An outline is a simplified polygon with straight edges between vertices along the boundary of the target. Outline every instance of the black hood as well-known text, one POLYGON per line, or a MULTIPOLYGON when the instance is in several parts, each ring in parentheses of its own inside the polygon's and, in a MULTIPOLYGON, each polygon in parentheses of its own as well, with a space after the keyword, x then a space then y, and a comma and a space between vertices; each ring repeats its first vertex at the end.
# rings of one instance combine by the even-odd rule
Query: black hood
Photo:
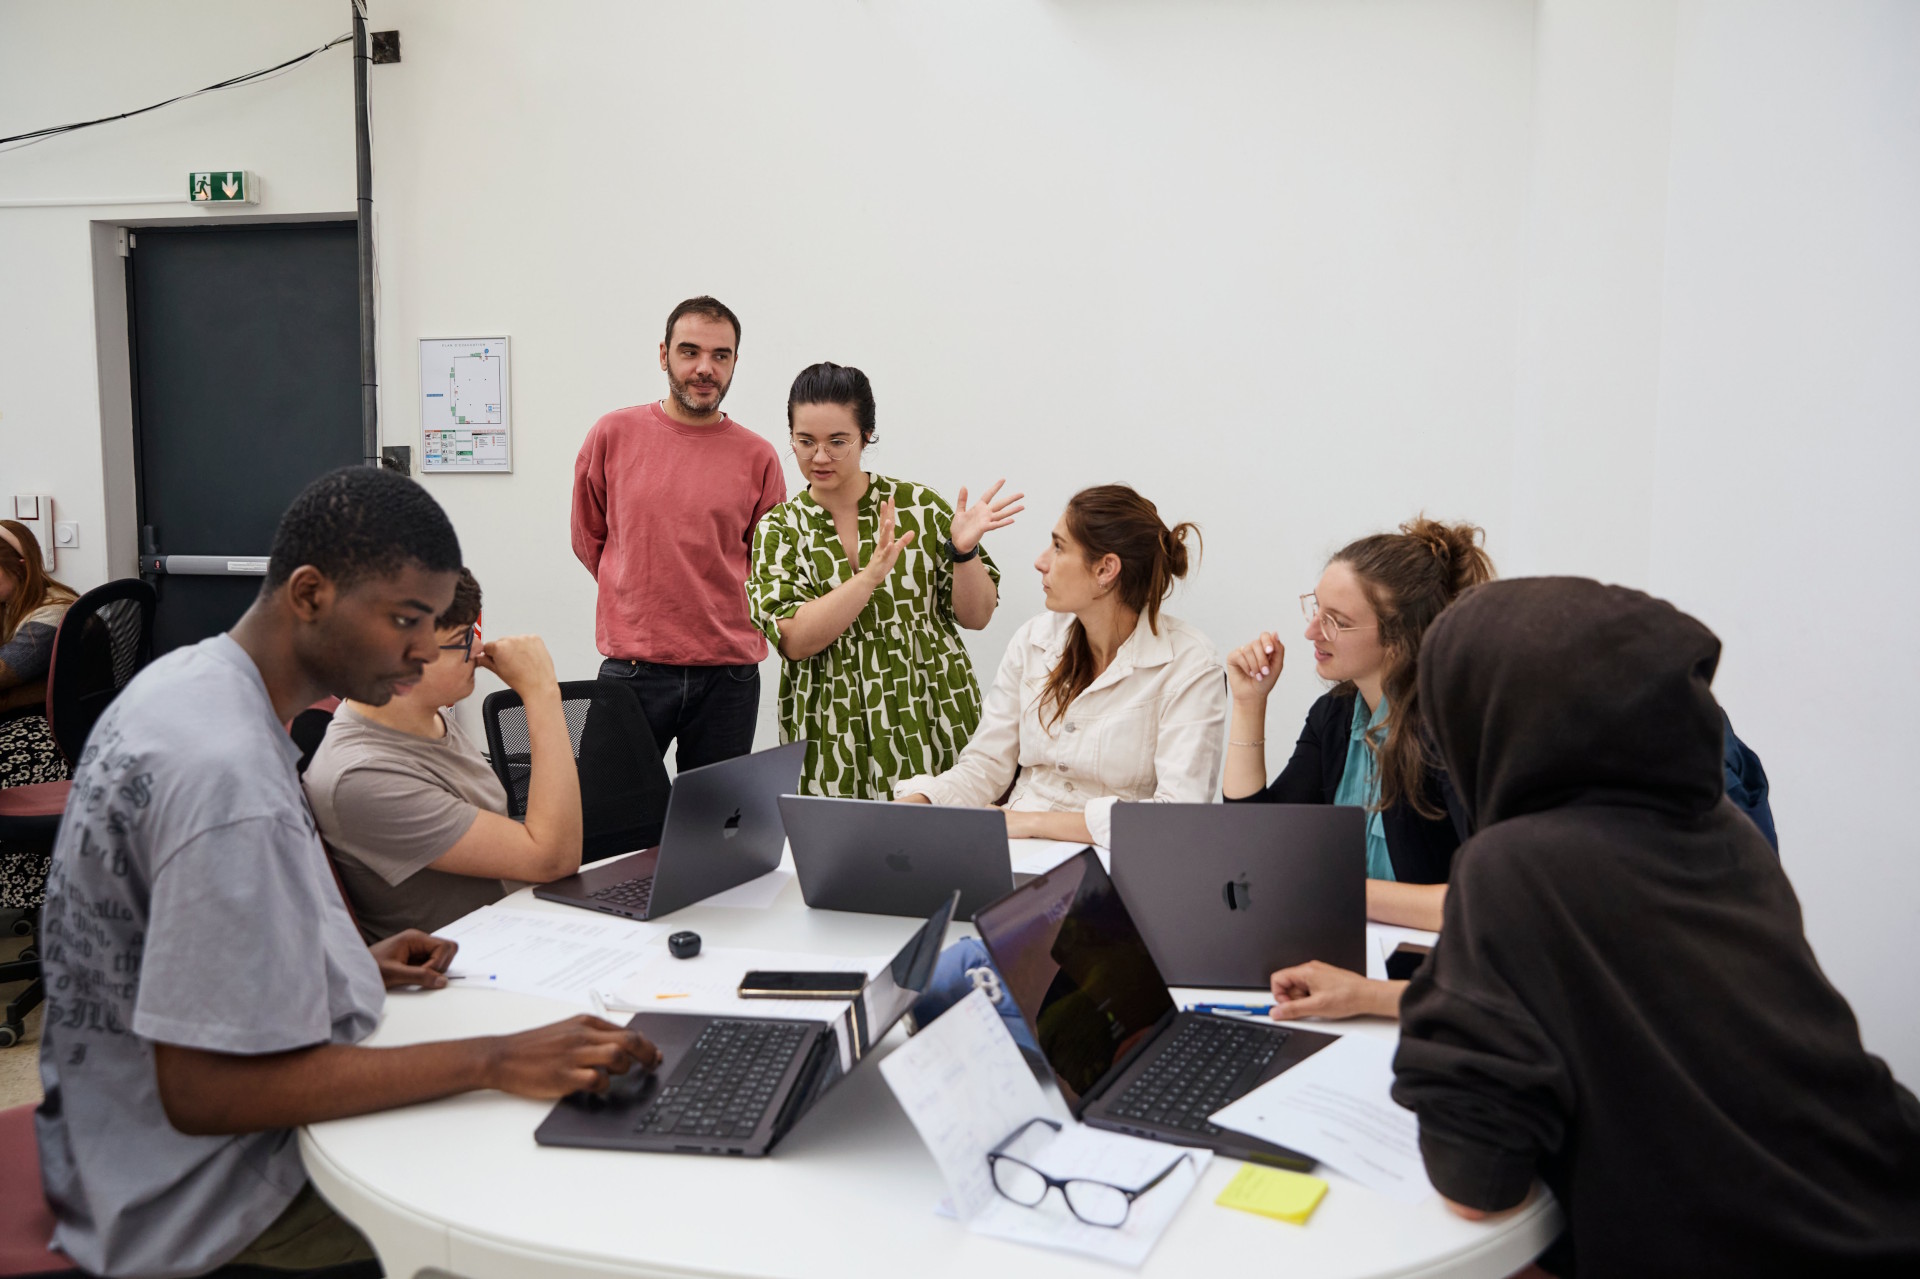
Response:
POLYGON ((1418 682, 1424 715, 1460 798, 1470 807, 1476 828, 1530 813, 1576 804, 1631 805, 1693 816, 1711 810, 1723 794, 1723 718, 1709 687, 1721 652, 1719 640, 1697 620, 1646 594, 1581 578, 1531 578, 1493 582, 1470 591, 1443 612, 1423 639, 1418 682))

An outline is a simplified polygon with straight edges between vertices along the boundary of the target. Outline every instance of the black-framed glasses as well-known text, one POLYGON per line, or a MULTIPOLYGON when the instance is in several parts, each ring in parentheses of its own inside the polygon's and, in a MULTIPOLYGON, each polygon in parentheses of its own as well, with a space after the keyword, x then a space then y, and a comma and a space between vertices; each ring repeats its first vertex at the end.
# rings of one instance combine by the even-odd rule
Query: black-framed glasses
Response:
POLYGON ((1115 1229, 1125 1224, 1133 1202, 1161 1183, 1184 1163, 1192 1164, 1192 1156, 1184 1152, 1144 1185, 1130 1189, 1087 1178, 1055 1178, 1007 1151, 1039 1123, 1058 1134, 1063 1125, 1047 1118, 1035 1118, 1022 1125, 988 1153, 987 1158, 995 1190, 1003 1197, 1023 1207, 1037 1207, 1052 1189, 1059 1188, 1071 1213, 1084 1224, 1115 1229))
POLYGON ((464 660, 472 661, 472 651, 477 639, 477 623, 464 626, 455 641, 439 645, 440 651, 461 651, 464 660))

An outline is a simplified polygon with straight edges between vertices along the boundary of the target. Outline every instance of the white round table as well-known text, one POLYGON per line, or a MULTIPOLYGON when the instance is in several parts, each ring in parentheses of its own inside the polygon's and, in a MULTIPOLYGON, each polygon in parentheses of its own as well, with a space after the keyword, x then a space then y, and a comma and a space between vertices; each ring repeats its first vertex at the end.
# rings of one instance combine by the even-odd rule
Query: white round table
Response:
MULTIPOLYGON (((478 1279, 542 1276, 734 1276, 842 1279, 910 1273, 921 1279, 1112 1278, 1115 1268, 1086 1258, 972 1235, 956 1220, 936 1214, 945 1183, 871 1060, 825 1097, 765 1159, 701 1157, 540 1147, 532 1135, 552 1104, 488 1092, 312 1126, 301 1133, 301 1152, 316 1188, 371 1239, 390 1279, 437 1271, 478 1279)), ((1241 1164, 1217 1157, 1142 1269, 1149 1276, 1229 1275, 1247 1269, 1292 1276, 1498 1279, 1522 1268, 1545 1248, 1560 1228, 1560 1210, 1546 1194, 1498 1222, 1467 1222, 1448 1212, 1436 1197, 1409 1207, 1323 1170, 1332 1187, 1304 1228, 1227 1209, 1212 1202, 1241 1164)), ((855 957, 890 952, 917 927, 911 919, 809 911, 791 879, 768 909, 693 906, 667 921, 697 931, 707 944, 855 957)), ((435 992, 394 993, 370 1045, 396 1045, 528 1029, 584 1010, 531 996, 454 986, 435 992)), ((571 911, 520 892, 501 904, 516 909, 571 911)), ((1353 1033, 1393 1035, 1392 1024, 1362 1020, 1339 1027, 1353 1033)), ((898 1027, 874 1057, 905 1042, 898 1027)))

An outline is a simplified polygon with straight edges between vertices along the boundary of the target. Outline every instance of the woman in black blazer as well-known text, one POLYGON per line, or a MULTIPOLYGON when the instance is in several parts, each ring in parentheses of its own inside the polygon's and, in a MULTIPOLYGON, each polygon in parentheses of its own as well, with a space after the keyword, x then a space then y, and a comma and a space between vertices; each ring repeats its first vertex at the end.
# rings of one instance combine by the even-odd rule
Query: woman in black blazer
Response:
POLYGON ((1287 767, 1267 785, 1264 744, 1267 700, 1282 668, 1285 647, 1271 632, 1234 651, 1225 662, 1233 699, 1223 792, 1228 801, 1358 804, 1368 809, 1368 917, 1383 922, 1437 930, 1452 856, 1466 834, 1464 818, 1423 726, 1417 688, 1418 654, 1426 628, 1459 593, 1495 576, 1478 527, 1467 524, 1450 525, 1421 517, 1402 525, 1398 532, 1361 538, 1333 556, 1312 595, 1301 597, 1317 674, 1335 686, 1312 706, 1287 767))

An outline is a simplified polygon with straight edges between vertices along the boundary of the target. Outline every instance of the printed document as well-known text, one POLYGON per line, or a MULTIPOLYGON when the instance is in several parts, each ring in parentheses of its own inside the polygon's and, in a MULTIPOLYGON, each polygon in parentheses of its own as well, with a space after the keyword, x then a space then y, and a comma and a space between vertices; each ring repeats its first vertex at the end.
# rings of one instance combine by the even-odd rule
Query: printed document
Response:
POLYGON ((577 911, 559 912, 521 911, 489 906, 438 929, 436 934, 461 944, 447 974, 463 987, 510 990, 593 1008, 592 991, 619 980, 640 967, 657 947, 657 939, 666 926, 577 911))
POLYGON ((942 1170, 956 1215, 975 1233, 1085 1255, 1129 1267, 1140 1267, 1198 1181, 1213 1153, 1078 1126, 1043 1092, 995 1009, 975 990, 880 1063, 880 1070, 942 1170), (1029 1130, 1015 1154, 1054 1178, 1083 1177, 1130 1189, 1145 1185, 1177 1161, 1179 1166, 1161 1183, 1134 1201, 1125 1224, 1117 1229, 1086 1224, 1073 1216, 1057 1188, 1033 1208, 1004 1199, 994 1188, 986 1154, 1036 1116, 1064 1124, 1057 1136, 1040 1124, 1029 1130))
POLYGON ((1416 1203, 1433 1193, 1418 1146, 1418 1124, 1414 1115, 1392 1101, 1394 1041, 1349 1033, 1212 1116, 1213 1123, 1309 1154, 1329 1169, 1404 1203, 1416 1203))

